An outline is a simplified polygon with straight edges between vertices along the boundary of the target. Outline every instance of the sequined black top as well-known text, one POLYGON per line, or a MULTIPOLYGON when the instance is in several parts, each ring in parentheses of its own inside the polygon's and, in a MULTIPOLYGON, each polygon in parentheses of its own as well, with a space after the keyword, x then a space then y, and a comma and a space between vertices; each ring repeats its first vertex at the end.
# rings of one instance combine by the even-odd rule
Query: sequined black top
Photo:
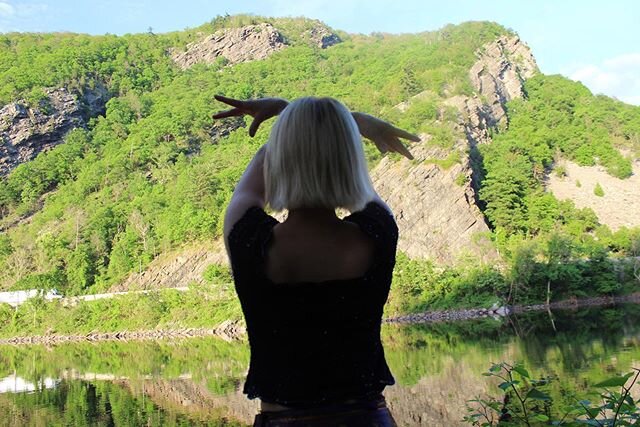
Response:
POLYGON ((356 224, 375 241, 375 261, 362 278, 305 283, 275 284, 264 275, 264 254, 272 235, 272 228, 279 222, 258 207, 250 208, 234 226, 228 238, 228 244, 235 284, 246 320, 251 351, 250 366, 244 389, 250 399, 258 397, 264 401, 289 406, 313 406, 356 398, 365 398, 377 395, 387 386, 395 383, 386 362, 380 338, 380 328, 383 308, 389 292, 395 258, 398 231, 393 216, 379 204, 371 202, 362 210, 343 219, 356 224))

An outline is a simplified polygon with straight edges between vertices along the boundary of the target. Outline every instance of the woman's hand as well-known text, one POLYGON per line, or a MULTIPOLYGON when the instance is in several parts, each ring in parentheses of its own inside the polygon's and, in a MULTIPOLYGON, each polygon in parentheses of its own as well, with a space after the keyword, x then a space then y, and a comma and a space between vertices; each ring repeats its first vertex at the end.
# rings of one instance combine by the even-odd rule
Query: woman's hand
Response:
POLYGON ((383 154, 389 151, 399 153, 411 160, 414 157, 398 138, 404 138, 416 142, 420 141, 419 137, 396 127, 387 122, 370 115, 364 113, 352 112, 352 115, 356 122, 362 136, 371 140, 383 154))
POLYGON ((276 116, 288 105, 288 101, 278 98, 264 98, 253 100, 248 100, 244 101, 226 97, 221 95, 215 95, 215 99, 231 106, 235 108, 217 113, 212 116, 213 119, 218 119, 230 117, 242 116, 246 114, 253 117, 253 121, 250 126, 249 130, 249 134, 252 138, 256 133, 261 123, 270 118, 276 116))

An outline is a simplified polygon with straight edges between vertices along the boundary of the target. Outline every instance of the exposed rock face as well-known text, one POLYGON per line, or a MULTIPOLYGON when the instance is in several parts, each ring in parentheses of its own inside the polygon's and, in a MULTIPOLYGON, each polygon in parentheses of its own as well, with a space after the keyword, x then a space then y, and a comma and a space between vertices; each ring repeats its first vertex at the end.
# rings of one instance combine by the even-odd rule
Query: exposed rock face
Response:
POLYGON ((107 91, 103 87, 92 91, 87 91, 82 99, 77 95, 64 88, 57 89, 47 89, 48 102, 40 108, 34 108, 28 107, 26 102, 20 101, 5 105, 0 111, 0 176, 4 176, 19 164, 33 159, 40 152, 51 148, 63 142, 64 136, 72 129, 85 126, 87 117, 102 111, 107 99, 107 91))
POLYGON ((475 88, 481 96, 486 98, 491 114, 487 116, 485 111, 484 117, 489 119, 488 124, 491 128, 506 119, 505 103, 509 100, 523 96, 523 85, 524 80, 533 76, 537 71, 537 65, 528 47, 516 36, 508 37, 504 36, 491 43, 484 46, 478 54, 478 61, 470 68, 469 75, 475 88))
POLYGON ((312 42, 320 48, 324 49, 339 43, 342 41, 339 36, 333 33, 323 26, 318 25, 307 31, 306 35, 307 35, 312 42))
POLYGON ((187 69, 198 63, 212 64, 220 57, 224 58, 230 64, 235 64, 255 60, 265 59, 273 53, 284 48, 286 45, 282 36, 271 24, 264 23, 257 25, 251 25, 239 28, 221 30, 198 42, 188 44, 186 52, 174 52, 173 59, 182 69, 187 69))
POLYGON ((415 161, 404 159, 395 162, 386 157, 374 168, 371 174, 374 185, 381 196, 395 213, 400 235, 398 247, 411 258, 428 258, 441 263, 452 263, 465 254, 475 255, 488 262, 495 254, 482 234, 489 231, 483 215, 474 202, 474 192, 470 185, 471 170, 466 157, 446 170, 432 162, 446 158, 451 151, 428 145, 429 136, 424 136, 423 141, 413 146, 412 151, 415 161))
POLYGON ((460 95, 446 99, 445 104, 456 108, 460 114, 458 123, 464 128, 470 146, 474 148, 478 144, 490 142, 489 129, 497 127, 504 128, 508 125, 505 107, 507 101, 524 96, 523 85, 524 80, 533 76, 538 70, 534 57, 527 46, 517 36, 509 37, 503 36, 485 46, 477 52, 478 60, 470 69, 469 76, 472 83, 477 92, 477 96, 469 97, 460 95))
MULTIPOLYGON (((445 100, 445 105, 453 107, 459 112, 456 125, 460 132, 465 134, 467 141, 458 141, 453 149, 460 153, 460 162, 445 170, 428 160, 444 160, 452 151, 427 145, 428 136, 420 143, 411 147, 416 160, 412 162, 405 160, 394 162, 385 157, 372 171, 372 178, 377 189, 395 213, 400 232, 399 248, 412 258, 428 258, 440 263, 451 263, 464 254, 471 254, 487 262, 498 255, 490 247, 486 234, 490 231, 477 204, 477 175, 467 151, 473 151, 478 144, 491 142, 489 130, 496 127, 506 127, 506 114, 504 106, 507 101, 523 96, 522 84, 525 78, 531 77, 538 69, 530 50, 516 37, 501 37, 478 52, 478 60, 470 69, 469 76, 478 94, 472 97, 458 95, 445 100)), ((412 102, 408 100, 397 107, 402 111, 406 110, 412 102)), ((426 92, 415 96, 414 100, 435 95, 426 92)))
POLYGON ((472 83, 477 92, 477 96, 469 97, 460 95, 449 98, 444 103, 457 109, 459 113, 458 124, 463 127, 470 147, 474 147, 478 144, 490 143, 489 129, 497 127, 504 128, 508 125, 505 107, 507 101, 524 96, 523 85, 524 80, 533 76, 538 70, 534 57, 527 46, 517 36, 509 37, 504 36, 484 46, 478 53, 478 60, 470 69, 469 76, 472 83))
POLYGON ((225 265, 229 262, 221 240, 213 246, 197 247, 165 254, 155 259, 142 273, 132 273, 125 281, 110 288, 109 292, 117 292, 137 289, 141 290, 187 286, 192 283, 202 283, 204 270, 211 264, 225 265))

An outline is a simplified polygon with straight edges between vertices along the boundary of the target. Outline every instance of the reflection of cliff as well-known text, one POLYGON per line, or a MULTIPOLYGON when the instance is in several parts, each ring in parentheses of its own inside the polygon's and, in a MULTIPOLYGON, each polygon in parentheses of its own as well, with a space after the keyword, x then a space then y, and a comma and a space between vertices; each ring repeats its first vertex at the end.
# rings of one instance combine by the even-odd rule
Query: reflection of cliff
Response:
MULTIPOLYGON (((496 384, 481 375, 495 361, 522 361, 534 377, 554 372, 560 379, 551 384, 549 392, 556 400, 568 390, 585 397, 584 384, 595 384, 618 372, 626 372, 640 360, 640 304, 622 307, 553 311, 554 324, 547 313, 527 313, 511 316, 506 324, 489 319, 433 325, 384 325, 383 338, 387 359, 398 384, 387 389, 385 394, 399 426, 461 426, 466 402, 480 395, 497 392, 496 384)), ((59 387, 36 394, 23 393, 10 402, 7 395, 0 395, 0 415, 11 411, 31 414, 33 402, 67 396, 71 391, 83 405, 97 405, 84 390, 98 390, 98 403, 102 405, 112 393, 119 393, 118 401, 133 405, 151 400, 155 405, 147 405, 156 416, 183 417, 191 423, 238 422, 249 425, 257 411, 258 401, 249 401, 240 390, 248 362, 248 343, 228 343, 211 338, 194 338, 178 342, 74 344, 56 346, 0 347, 0 366, 14 366, 15 374, 35 384, 39 377, 61 379, 59 387), (32 399, 13 409, 2 406, 23 399, 32 399)), ((136 412, 136 408, 124 410, 122 416, 136 412)), ((59 407, 48 407, 51 412, 59 411, 59 407)))
MULTIPOLYGON (((458 363, 451 359, 444 371, 435 376, 424 378, 414 385, 410 386, 397 385, 387 389, 385 393, 389 405, 399 426, 438 425, 455 426, 464 424, 460 421, 465 411, 465 402, 476 395, 485 394, 489 385, 484 377, 465 363, 458 363)), ((215 396, 203 386, 186 379, 170 380, 159 379, 127 384, 134 394, 142 393, 153 400, 156 405, 185 414, 192 418, 204 420, 217 417, 224 416, 250 424, 258 410, 258 402, 249 400, 239 391, 222 396, 215 396)))
POLYGON ((388 388, 385 394, 390 408, 398 424, 404 426, 456 426, 468 425, 461 421, 466 412, 466 401, 480 395, 486 395, 487 390, 490 386, 485 377, 479 375, 477 371, 463 362, 456 362, 453 358, 439 375, 422 378, 417 384, 410 386, 395 386, 388 388))
POLYGON ((186 414, 193 418, 204 420, 218 418, 223 415, 228 418, 234 419, 250 425, 259 408, 257 400, 250 401, 239 391, 222 396, 213 394, 204 386, 187 379, 176 379, 170 380, 156 379, 139 382, 124 382, 134 394, 143 394, 152 399, 154 403, 163 408, 170 408, 175 411, 186 414))

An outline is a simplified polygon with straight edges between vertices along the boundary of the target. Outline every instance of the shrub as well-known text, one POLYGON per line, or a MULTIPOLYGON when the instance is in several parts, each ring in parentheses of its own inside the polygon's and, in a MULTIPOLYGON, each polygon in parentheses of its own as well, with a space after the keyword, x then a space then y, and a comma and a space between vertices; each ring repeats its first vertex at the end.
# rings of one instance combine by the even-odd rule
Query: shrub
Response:
POLYGON ((603 189, 599 183, 597 183, 594 189, 594 194, 599 197, 603 197, 605 194, 603 189))

